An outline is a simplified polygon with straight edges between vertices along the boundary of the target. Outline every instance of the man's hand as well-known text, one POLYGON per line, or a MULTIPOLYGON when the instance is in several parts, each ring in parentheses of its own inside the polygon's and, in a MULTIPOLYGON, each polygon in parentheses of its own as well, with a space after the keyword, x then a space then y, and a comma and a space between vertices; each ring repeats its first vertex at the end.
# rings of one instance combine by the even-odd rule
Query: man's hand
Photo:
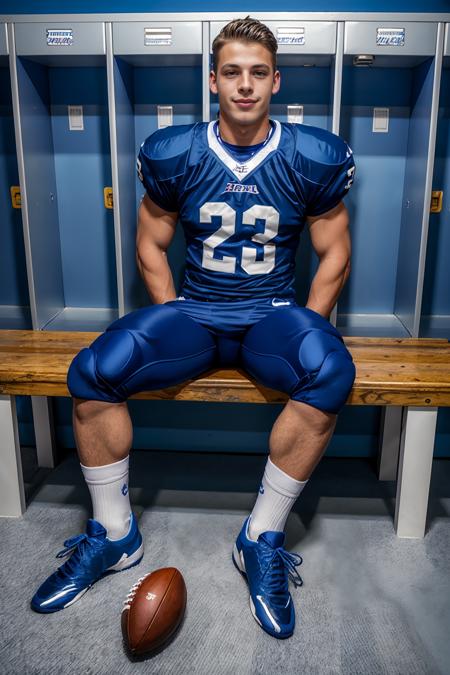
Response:
POLYGON ((312 281, 308 299, 306 306, 328 319, 331 312, 346 282, 350 272, 351 241, 348 227, 349 223, 348 211, 341 201, 335 208, 319 216, 307 218, 312 245, 320 260, 319 266, 312 281))
POLYGON ((138 213, 137 235, 136 242, 136 257, 138 268, 151 298, 154 304, 162 304, 168 301, 176 299, 176 293, 170 268, 168 262, 166 252, 174 236, 178 218, 178 214, 165 211, 157 205, 145 194, 140 206, 138 213))

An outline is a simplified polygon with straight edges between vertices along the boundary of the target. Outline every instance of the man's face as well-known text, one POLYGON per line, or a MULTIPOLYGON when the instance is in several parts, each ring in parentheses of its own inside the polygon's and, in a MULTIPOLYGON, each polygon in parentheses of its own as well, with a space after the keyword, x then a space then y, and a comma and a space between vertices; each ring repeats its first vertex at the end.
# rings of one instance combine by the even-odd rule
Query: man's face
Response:
POLYGON ((226 117, 227 121, 241 125, 251 125, 259 122, 268 115, 271 96, 279 91, 280 85, 280 71, 273 72, 272 57, 271 52, 261 44, 256 42, 245 43, 237 41, 232 41, 224 45, 218 54, 217 73, 210 72, 210 88, 213 94, 218 94, 219 99, 220 115, 226 117))

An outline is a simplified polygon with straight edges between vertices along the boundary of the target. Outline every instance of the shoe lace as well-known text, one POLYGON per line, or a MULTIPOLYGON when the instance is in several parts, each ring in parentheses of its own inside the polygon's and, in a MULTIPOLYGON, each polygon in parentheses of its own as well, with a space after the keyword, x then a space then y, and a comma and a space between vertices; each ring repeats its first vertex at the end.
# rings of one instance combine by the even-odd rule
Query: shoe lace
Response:
POLYGON ((60 559, 70 555, 70 558, 59 568, 59 572, 69 576, 75 572, 77 566, 80 562, 82 557, 88 546, 92 546, 94 542, 92 537, 90 537, 85 533, 69 538, 64 542, 64 549, 63 549, 57 553, 56 558, 60 559))
POLYGON ((290 578, 296 588, 303 585, 303 581, 296 567, 302 564, 303 560, 299 554, 286 552, 282 547, 278 547, 274 551, 264 576, 268 593, 273 596, 284 596, 288 592, 289 580, 290 578))

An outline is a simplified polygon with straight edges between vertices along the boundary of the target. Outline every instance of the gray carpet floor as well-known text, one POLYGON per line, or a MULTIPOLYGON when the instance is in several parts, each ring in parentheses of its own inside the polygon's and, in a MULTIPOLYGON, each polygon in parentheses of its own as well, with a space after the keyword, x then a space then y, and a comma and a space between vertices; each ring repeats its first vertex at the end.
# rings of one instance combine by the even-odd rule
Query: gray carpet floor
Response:
POLYGON ((305 561, 299 569, 305 586, 292 590, 298 620, 293 638, 279 641, 263 632, 250 613, 246 584, 231 563, 231 549, 243 520, 252 507, 266 457, 258 456, 136 452, 132 459, 131 494, 146 547, 142 565, 100 581, 79 601, 63 612, 39 616, 29 608, 29 599, 38 585, 57 565, 54 555, 62 548, 62 540, 84 530, 85 518, 90 515, 88 495, 74 454, 69 453, 55 470, 44 476, 27 459, 29 507, 22 519, 0 519, 1 564, 0 569, 1 599, 0 670, 1 674, 96 674, 142 673, 218 675, 287 674, 436 675, 450 672, 450 461, 440 460, 434 463, 427 534, 423 540, 398 539, 393 532, 394 483, 378 483, 372 464, 366 460, 324 459, 290 515, 287 525, 287 549, 301 553, 305 561), (119 614, 130 586, 144 573, 165 566, 176 566, 184 576, 188 591, 187 611, 180 631, 167 649, 147 660, 131 663, 123 650, 119 614))

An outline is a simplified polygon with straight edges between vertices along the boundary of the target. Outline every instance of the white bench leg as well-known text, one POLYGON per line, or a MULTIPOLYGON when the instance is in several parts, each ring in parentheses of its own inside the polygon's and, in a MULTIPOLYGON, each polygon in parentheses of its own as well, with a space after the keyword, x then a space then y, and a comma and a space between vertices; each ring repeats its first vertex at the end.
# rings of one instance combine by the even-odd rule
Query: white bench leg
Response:
POLYGON ((51 399, 43 396, 31 396, 32 405, 37 454, 38 467, 51 468, 55 467, 56 449, 54 433, 53 416, 51 403, 51 399))
POLYGON ((403 407, 399 406, 387 406, 382 408, 381 418, 380 439, 378 458, 378 478, 382 481, 391 481, 396 480, 397 474, 400 447, 402 416, 403 407))
POLYGON ((26 507, 19 439, 15 397, 11 396, 0 395, 0 436, 1 458, 0 485, 0 517, 20 517, 24 512, 26 507))
POLYGON ((395 529, 398 536, 406 538, 419 538, 424 537, 432 464, 438 408, 406 407, 403 414, 399 467, 398 471, 395 516, 395 529))

